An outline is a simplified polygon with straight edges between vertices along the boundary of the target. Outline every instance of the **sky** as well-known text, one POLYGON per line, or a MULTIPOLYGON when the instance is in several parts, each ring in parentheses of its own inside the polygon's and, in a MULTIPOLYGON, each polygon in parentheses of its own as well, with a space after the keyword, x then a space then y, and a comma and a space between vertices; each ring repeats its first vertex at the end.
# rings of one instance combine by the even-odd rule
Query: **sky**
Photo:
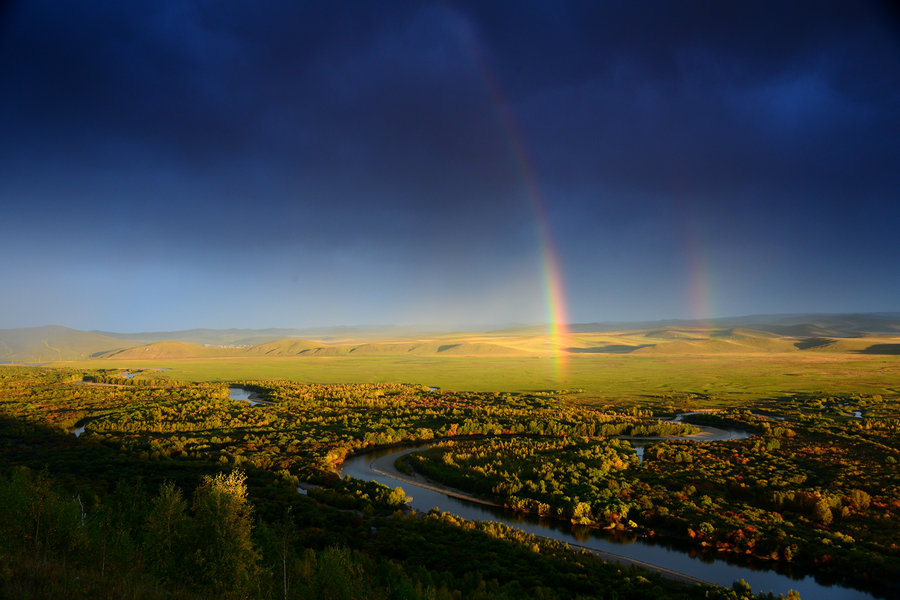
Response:
POLYGON ((899 311, 900 296, 900 14, 886 2, 536 2, 320 2, 13 0, 0 7, 0 327, 60 325, 125 332, 193 328, 414 324, 463 327, 715 317, 773 313, 899 311))

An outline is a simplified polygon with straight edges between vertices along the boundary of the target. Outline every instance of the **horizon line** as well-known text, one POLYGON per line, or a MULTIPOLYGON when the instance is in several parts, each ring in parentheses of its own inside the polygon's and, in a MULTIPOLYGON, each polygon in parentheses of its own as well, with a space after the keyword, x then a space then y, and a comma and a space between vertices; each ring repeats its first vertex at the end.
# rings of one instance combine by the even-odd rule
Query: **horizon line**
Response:
MULTIPOLYGON (((384 329, 410 329, 448 333, 471 331, 486 333, 513 329, 546 328, 550 323, 545 322, 519 323, 519 322, 502 324, 455 324, 447 325, 422 323, 404 324, 391 323, 375 324, 342 324, 295 326, 243 327, 239 326, 219 327, 195 327, 159 329, 146 329, 138 331, 121 331, 97 328, 84 329, 56 323, 48 323, 41 325, 10 327, 2 328, 7 330, 22 329, 36 329, 48 327, 58 327, 91 333, 146 334, 203 330, 219 331, 238 330, 258 331, 277 330, 314 331, 318 330, 363 329, 371 330, 384 329)), ((567 328, 588 325, 622 325, 676 323, 682 324, 701 323, 706 324, 736 319, 802 317, 873 316, 900 316, 900 310, 889 311, 875 311, 754 313, 713 317, 700 319, 689 317, 673 317, 634 319, 618 319, 566 322, 567 328)))

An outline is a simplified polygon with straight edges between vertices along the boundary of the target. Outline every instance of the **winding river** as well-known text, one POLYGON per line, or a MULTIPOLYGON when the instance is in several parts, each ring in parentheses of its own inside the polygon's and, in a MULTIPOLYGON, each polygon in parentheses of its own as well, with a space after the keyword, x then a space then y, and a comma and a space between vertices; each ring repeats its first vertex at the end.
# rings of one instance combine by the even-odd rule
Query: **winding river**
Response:
MULTIPOLYGON (((830 586, 819 583, 811 576, 795 579, 771 570, 757 570, 706 557, 691 557, 688 552, 641 540, 622 542, 609 539, 596 529, 574 528, 562 522, 543 520, 504 509, 494 504, 469 498, 464 494, 425 481, 420 477, 413 479, 396 470, 394 463, 399 456, 429 447, 431 442, 372 452, 350 458, 344 463, 341 474, 363 480, 376 481, 393 488, 399 486, 410 492, 413 498, 409 506, 419 512, 426 512, 434 508, 471 520, 499 522, 534 535, 557 540, 598 553, 604 558, 626 564, 636 564, 657 571, 670 578, 690 582, 702 581, 730 587, 738 578, 747 581, 755 591, 785 594, 792 589, 798 591, 804 599, 855 600, 876 598, 871 594, 842 586, 830 586)), ((746 432, 695 425, 702 433, 676 438, 709 441, 743 439, 751 435, 746 432)), ((632 443, 639 447, 656 438, 637 438, 632 443)))
MULTIPOLYGON (((432 441, 380 450, 352 457, 344 463, 340 474, 363 480, 376 481, 393 488, 398 486, 413 492, 409 506, 419 512, 427 512, 434 508, 471 520, 499 522, 534 535, 566 542, 570 545, 595 552, 605 559, 628 565, 639 565, 658 572, 672 579, 688 582, 708 582, 730 587, 737 579, 744 579, 757 591, 785 594, 792 589, 797 590, 805 600, 824 598, 831 600, 850 600, 875 599, 875 595, 850 588, 820 584, 811 576, 795 579, 768 569, 757 570, 706 557, 691 557, 688 552, 643 540, 615 541, 604 536, 602 531, 585 527, 575 528, 563 522, 546 520, 509 511, 493 503, 484 501, 426 481, 421 477, 411 478, 399 472, 393 464, 400 456, 432 446, 432 441)), ((622 438, 630 441, 641 459, 645 444, 661 439, 676 439, 702 441, 740 440, 750 436, 748 432, 695 425, 701 432, 689 436, 645 438, 622 438)), ((245 401, 251 405, 272 404, 250 390, 233 386, 229 390, 229 398, 235 401, 245 401)), ((76 438, 85 432, 83 425, 70 431, 76 438)), ((686 413, 676 418, 677 422, 691 413, 686 413)))

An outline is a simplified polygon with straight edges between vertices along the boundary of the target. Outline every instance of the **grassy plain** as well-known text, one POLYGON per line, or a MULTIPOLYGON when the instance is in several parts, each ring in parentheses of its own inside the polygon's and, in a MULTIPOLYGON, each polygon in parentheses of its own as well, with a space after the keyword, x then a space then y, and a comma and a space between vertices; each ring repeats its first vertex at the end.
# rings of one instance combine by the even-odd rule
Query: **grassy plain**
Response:
POLYGON ((587 402, 628 402, 652 404, 669 397, 677 401, 693 394, 693 403, 736 407, 743 400, 784 397, 793 394, 843 395, 855 393, 900 396, 900 356, 839 353, 794 353, 629 355, 605 354, 569 354, 560 368, 557 360, 549 357, 361 356, 284 356, 70 361, 52 364, 83 369, 169 369, 162 374, 173 379, 189 381, 229 381, 279 379, 308 383, 365 383, 388 382, 438 386, 446 390, 497 391, 584 390, 574 397, 587 402))
POLYGON ((679 408, 702 406, 733 406, 745 401, 808 394, 823 396, 862 394, 900 397, 900 340, 894 323, 878 325, 882 333, 842 330, 838 326, 850 317, 831 323, 831 330, 809 324, 791 328, 788 333, 743 327, 674 326, 608 331, 575 332, 560 338, 536 329, 401 336, 351 335, 279 339, 253 345, 242 340, 209 344, 182 331, 184 340, 136 342, 56 327, 10 331, 6 344, 8 359, 41 361, 37 347, 53 347, 52 356, 69 359, 48 364, 88 369, 168 369, 161 373, 144 373, 137 378, 161 376, 183 381, 285 380, 306 383, 406 383, 440 387, 445 390, 529 392, 549 390, 583 390, 571 398, 590 403, 623 402, 644 405, 675 402, 679 408))

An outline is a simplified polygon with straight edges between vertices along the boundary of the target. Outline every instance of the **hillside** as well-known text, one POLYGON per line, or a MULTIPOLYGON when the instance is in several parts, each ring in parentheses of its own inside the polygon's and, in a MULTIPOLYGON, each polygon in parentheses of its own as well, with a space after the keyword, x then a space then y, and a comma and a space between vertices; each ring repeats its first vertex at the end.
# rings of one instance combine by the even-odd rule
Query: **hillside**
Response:
POLYGON ((317 348, 321 344, 308 340, 283 339, 261 344, 248 348, 245 352, 252 355, 287 356, 298 355, 306 353, 317 348))
POLYGON ((264 344, 247 349, 244 353, 252 355, 281 356, 391 356, 404 355, 427 356, 445 355, 452 356, 517 356, 527 353, 521 350, 497 344, 462 339, 401 341, 391 341, 356 344, 324 344, 306 340, 291 340, 287 339, 264 344))
POLYGON ((145 343, 168 341, 178 341, 198 345, 221 346, 251 346, 284 339, 299 337, 301 334, 300 330, 280 328, 260 329, 213 329, 199 328, 186 330, 131 333, 122 333, 99 331, 94 332, 107 336, 125 339, 139 340, 145 343))
POLYGON ((141 342, 131 339, 123 339, 90 332, 81 331, 56 325, 49 326, 0 330, 0 361, 38 361, 73 360, 90 358, 101 353, 133 346, 141 342))
POLYGON ((675 355, 785 353, 832 353, 900 355, 900 313, 879 313, 858 315, 788 315, 739 317, 708 322, 678 321, 631 324, 572 324, 569 336, 560 339, 549 335, 545 327, 527 327, 486 332, 428 333, 400 327, 332 327, 315 330, 285 329, 207 329, 129 334, 83 331, 57 326, 0 330, 0 362, 38 362, 97 358, 136 359, 168 359, 215 357, 265 357, 466 356, 471 357, 544 356, 562 351, 575 355, 604 354, 675 355), (299 336, 317 330, 321 335, 299 336))
POLYGON ((161 359, 230 356, 242 355, 244 350, 238 349, 207 347, 176 341, 163 341, 104 353, 96 358, 129 360, 138 359, 161 359))
MULTIPOLYGON (((697 320, 677 319, 654 321, 573 324, 568 329, 574 333, 607 332, 634 330, 657 330, 672 329, 683 330, 716 328, 721 329, 742 328, 772 333, 780 336, 799 337, 824 336, 839 337, 856 337, 868 334, 900 335, 900 312, 883 313, 815 314, 754 315, 697 320)), ((515 333, 516 330, 509 330, 505 333, 515 333)))
POLYGON ((334 326, 299 329, 289 328, 244 329, 235 328, 223 329, 200 328, 187 330, 122 333, 99 331, 92 332, 102 335, 121 339, 136 340, 146 343, 165 341, 177 341, 206 346, 248 347, 286 340, 300 341, 312 339, 331 342, 365 339, 378 339, 432 335, 443 330, 435 327, 430 328, 407 326, 334 326))

